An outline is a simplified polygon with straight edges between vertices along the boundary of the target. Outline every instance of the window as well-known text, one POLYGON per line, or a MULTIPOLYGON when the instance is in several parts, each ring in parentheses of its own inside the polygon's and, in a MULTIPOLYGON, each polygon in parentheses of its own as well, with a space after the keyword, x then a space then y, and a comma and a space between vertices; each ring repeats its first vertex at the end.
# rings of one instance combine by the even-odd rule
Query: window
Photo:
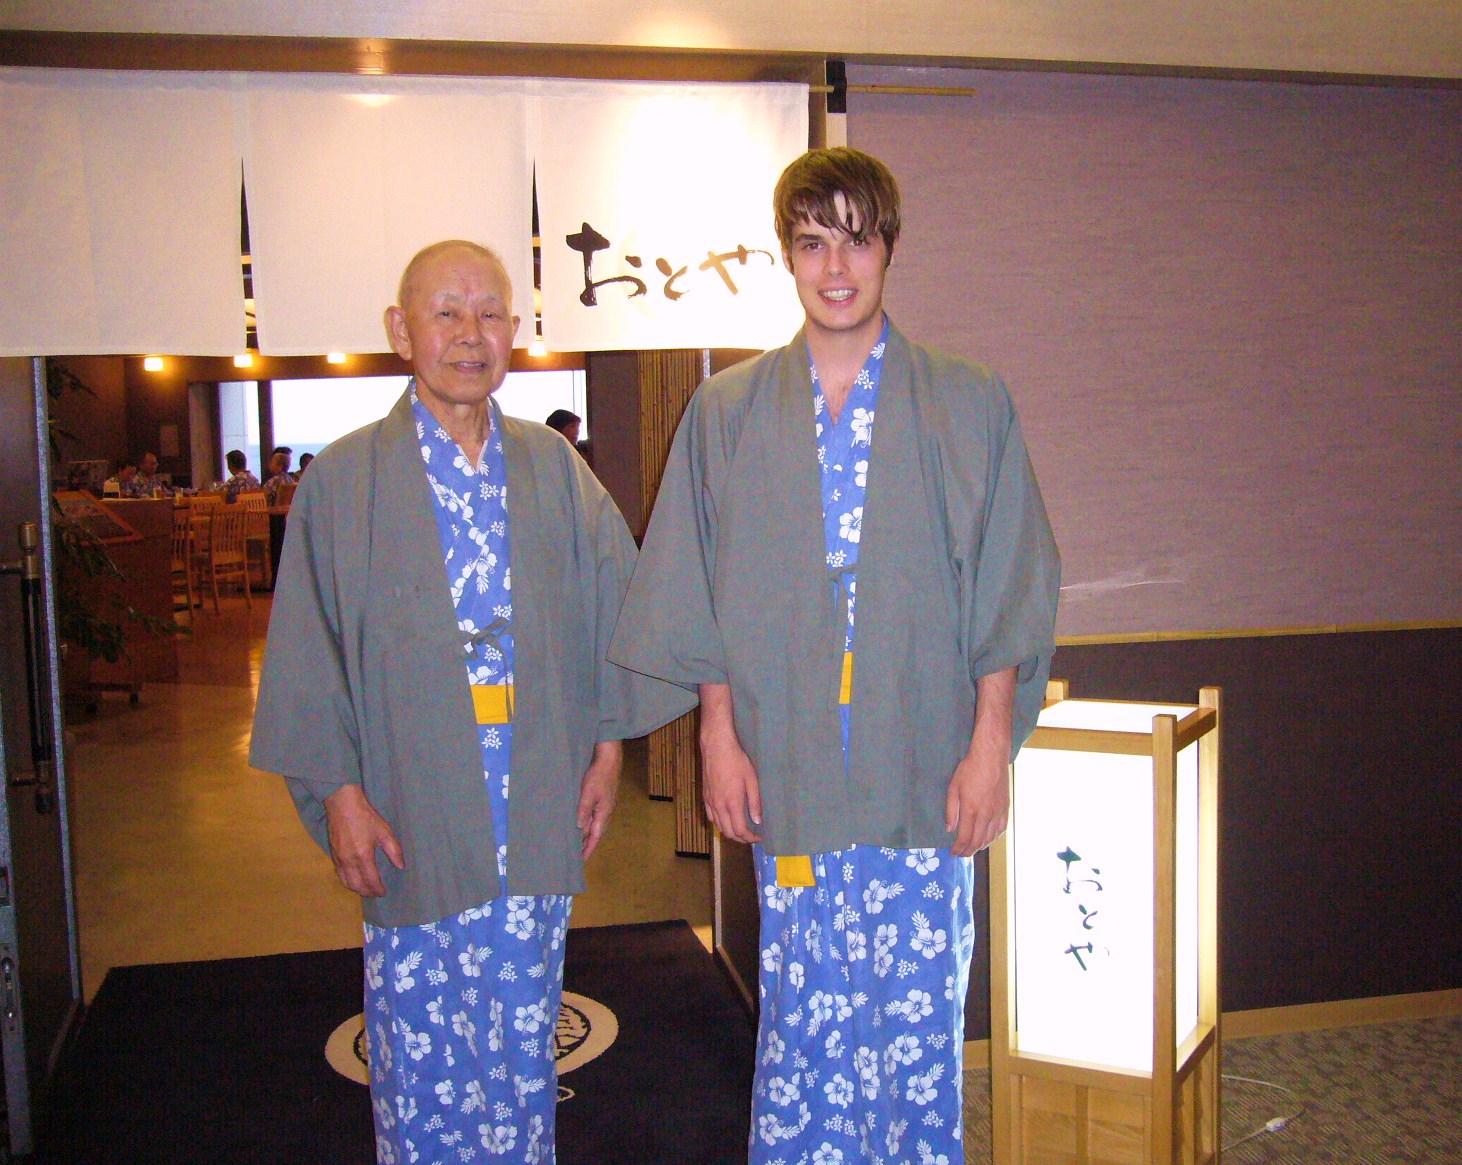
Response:
MULTIPOLYGON (((296 470, 302 454, 317 454, 328 443, 387 414, 405 388, 407 378, 400 376, 279 380, 270 382, 274 445, 291 447, 296 470)), ((582 369, 537 372, 511 372, 494 396, 505 414, 542 423, 554 409, 566 408, 584 419, 579 438, 588 439, 585 375, 582 369)), ((222 454, 235 447, 246 454, 250 470, 263 479, 256 381, 220 382, 219 403, 221 446, 219 465, 224 464, 222 454)))

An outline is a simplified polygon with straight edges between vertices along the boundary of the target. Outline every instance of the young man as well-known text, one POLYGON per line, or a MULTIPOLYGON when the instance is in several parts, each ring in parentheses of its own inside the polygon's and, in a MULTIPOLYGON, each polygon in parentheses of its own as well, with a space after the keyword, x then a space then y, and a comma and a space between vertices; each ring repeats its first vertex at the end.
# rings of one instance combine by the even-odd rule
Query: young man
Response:
POLYGON ((516 326, 508 277, 496 255, 474 244, 450 240, 413 258, 385 322, 393 348, 414 367, 414 381, 389 415, 322 450, 294 496, 256 711, 250 763, 285 775, 302 816, 345 884, 365 902, 366 1025, 379 1162, 548 1164, 554 1161, 555 1039, 572 894, 584 889, 583 862, 597 846, 614 805, 623 738, 641 735, 692 706, 688 692, 609 665, 604 656, 636 551, 622 517, 581 459, 547 427, 504 417, 491 398, 508 369, 516 326))
POLYGON ((247 457, 241 450, 235 449, 227 452, 225 458, 231 476, 224 484, 226 502, 231 503, 236 501, 240 493, 257 491, 262 488, 260 482, 247 468, 247 457))
POLYGON ((973 941, 972 856, 1006 828, 1009 760, 1034 725, 1049 668, 1060 566, 1008 393, 990 370, 910 344, 886 319, 881 294, 901 222, 897 185, 880 161, 841 147, 807 153, 784 172, 774 196, 777 231, 807 319, 793 343, 715 376, 697 391, 679 427, 610 657, 638 671, 700 689, 706 811, 724 836, 753 844, 762 915, 761 1014, 750 1140, 752 1162, 851 1161, 962 1162, 961 1061, 964 1003, 973 941))

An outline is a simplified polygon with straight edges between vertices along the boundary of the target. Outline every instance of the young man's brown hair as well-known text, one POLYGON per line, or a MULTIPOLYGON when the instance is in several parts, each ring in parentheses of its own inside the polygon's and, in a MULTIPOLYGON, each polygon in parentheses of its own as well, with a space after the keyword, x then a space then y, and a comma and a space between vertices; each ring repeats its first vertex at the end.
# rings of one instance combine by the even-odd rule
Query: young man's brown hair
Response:
POLYGON ((784 250, 790 250, 793 233, 798 222, 805 220, 861 238, 877 234, 883 238, 890 260, 901 228, 900 197, 896 181, 887 167, 877 159, 850 146, 810 150, 786 168, 774 191, 775 229, 784 250), (839 218, 836 195, 845 196, 846 218, 839 218))

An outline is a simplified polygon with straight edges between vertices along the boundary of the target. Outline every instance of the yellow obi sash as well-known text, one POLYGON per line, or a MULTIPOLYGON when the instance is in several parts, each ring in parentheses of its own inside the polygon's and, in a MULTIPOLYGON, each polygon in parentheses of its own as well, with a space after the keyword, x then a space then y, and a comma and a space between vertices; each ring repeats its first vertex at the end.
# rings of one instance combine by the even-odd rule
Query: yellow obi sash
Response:
MULTIPOLYGON (((809 854, 776 858, 777 885, 783 887, 813 887, 816 883, 809 854)), ((853 669, 853 652, 845 652, 843 657, 839 693, 839 704, 845 706, 850 705, 853 669)))
POLYGON ((776 857, 777 885, 781 887, 811 887, 816 884, 809 855, 776 857))
POLYGON ((513 715, 513 684, 472 684, 470 688, 475 715, 476 723, 480 725, 512 723, 513 715))

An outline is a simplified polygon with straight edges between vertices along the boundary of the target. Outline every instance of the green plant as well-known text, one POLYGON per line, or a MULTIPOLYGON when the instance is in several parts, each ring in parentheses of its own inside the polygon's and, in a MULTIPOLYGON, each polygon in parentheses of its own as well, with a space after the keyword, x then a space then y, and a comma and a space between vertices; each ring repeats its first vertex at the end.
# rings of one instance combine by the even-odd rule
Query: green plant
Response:
MULTIPOLYGON (((45 362, 47 395, 53 401, 59 401, 68 393, 80 393, 95 399, 97 394, 67 367, 54 358, 47 358, 45 362)), ((48 437, 53 458, 59 462, 61 455, 61 444, 63 440, 74 442, 80 441, 75 435, 60 426, 52 417, 48 416, 48 437)))
MULTIPOLYGON (((188 629, 136 610, 120 596, 126 577, 114 563, 100 539, 82 525, 70 519, 53 502, 52 515, 55 555, 55 597, 59 632, 62 640, 84 650, 90 658, 114 663, 129 655, 126 644, 127 624, 135 624, 155 635, 177 635, 188 629)), ((96 393, 58 360, 46 359, 47 394, 54 402, 70 391, 96 398, 96 393)), ((77 442, 77 438, 48 417, 48 435, 53 457, 59 462, 63 441, 77 442)))

